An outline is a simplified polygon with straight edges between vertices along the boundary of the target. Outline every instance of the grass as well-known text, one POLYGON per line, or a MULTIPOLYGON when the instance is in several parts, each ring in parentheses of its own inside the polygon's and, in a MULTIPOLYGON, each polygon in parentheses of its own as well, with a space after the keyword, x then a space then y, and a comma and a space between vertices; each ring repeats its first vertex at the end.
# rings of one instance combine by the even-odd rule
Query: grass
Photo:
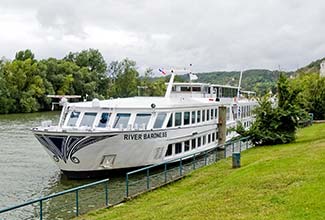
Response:
POLYGON ((325 124, 319 124, 299 130, 297 134, 297 140, 290 144, 254 148, 242 153, 242 167, 238 169, 231 169, 231 159, 224 160, 210 166, 199 169, 177 182, 149 193, 144 194, 133 200, 119 206, 108 209, 103 209, 92 212, 77 219, 94 219, 98 220, 111 219, 185 219, 268 219, 325 219, 325 124))

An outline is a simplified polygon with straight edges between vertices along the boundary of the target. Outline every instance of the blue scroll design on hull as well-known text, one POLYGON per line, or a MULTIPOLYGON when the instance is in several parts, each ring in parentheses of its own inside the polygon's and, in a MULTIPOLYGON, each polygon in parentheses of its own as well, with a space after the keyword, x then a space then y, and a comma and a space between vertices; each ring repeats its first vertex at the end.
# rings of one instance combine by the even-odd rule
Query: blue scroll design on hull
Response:
POLYGON ((51 135, 47 135, 35 134, 36 137, 40 143, 44 146, 51 152, 54 154, 53 158, 58 162, 59 159, 63 160, 66 164, 68 159, 69 159, 74 163, 78 164, 80 161, 76 156, 75 158, 74 154, 83 148, 87 146, 105 139, 116 136, 116 134, 114 135, 96 136, 69 136, 51 135))

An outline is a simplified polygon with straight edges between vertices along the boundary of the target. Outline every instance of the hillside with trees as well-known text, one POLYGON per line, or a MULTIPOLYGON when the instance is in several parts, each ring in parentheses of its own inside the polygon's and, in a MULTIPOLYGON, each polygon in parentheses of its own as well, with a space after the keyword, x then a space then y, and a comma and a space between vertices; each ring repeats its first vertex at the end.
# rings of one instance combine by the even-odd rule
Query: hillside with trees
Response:
POLYGON ((325 58, 323 58, 312 62, 306 66, 299 69, 297 71, 298 74, 302 74, 315 73, 319 73, 320 69, 320 66, 321 62, 325 60, 325 58))
MULTIPOLYGON (((160 96, 164 94, 166 86, 165 82, 169 80, 169 76, 163 77, 154 77, 153 70, 148 68, 144 73, 139 73, 135 61, 129 59, 107 62, 99 51, 95 49, 90 49, 77 52, 69 52, 63 59, 52 58, 37 60, 32 51, 27 49, 27 50, 17 52, 13 60, 8 60, 4 58, 0 59, 0 113, 20 113, 42 111, 50 110, 51 104, 51 100, 45 95, 81 95, 83 99, 91 100, 94 98, 103 99, 121 97, 127 97, 139 95, 154 96, 160 96)), ((319 76, 319 65, 324 58, 318 60, 295 72, 281 72, 285 76, 289 79, 290 90, 300 91, 296 98, 299 100, 299 106, 309 112, 314 113, 315 119, 325 119, 325 80, 319 76)), ((243 72, 242 87, 243 90, 253 90, 260 96, 267 94, 271 91, 276 94, 276 83, 280 76, 280 71, 273 71, 262 69, 252 69, 243 72)), ((198 78, 197 82, 202 82, 226 85, 238 86, 240 72, 236 71, 215 71, 217 72, 197 73, 198 78)), ((175 76, 175 81, 185 82, 189 80, 188 74, 175 76)))
MULTIPOLYGON (((264 69, 250 69, 252 70, 247 70, 243 72, 242 82, 241 86, 243 90, 255 91, 259 95, 263 95, 271 91, 274 93, 276 92, 276 83, 279 77, 280 73, 282 73, 287 76, 293 75, 293 72, 288 72, 272 71, 264 69)), ((202 73, 197 74, 200 82, 207 82, 217 84, 225 85, 238 86, 239 81, 240 73, 239 71, 228 71, 230 72, 222 71, 218 71, 214 72, 202 73)))

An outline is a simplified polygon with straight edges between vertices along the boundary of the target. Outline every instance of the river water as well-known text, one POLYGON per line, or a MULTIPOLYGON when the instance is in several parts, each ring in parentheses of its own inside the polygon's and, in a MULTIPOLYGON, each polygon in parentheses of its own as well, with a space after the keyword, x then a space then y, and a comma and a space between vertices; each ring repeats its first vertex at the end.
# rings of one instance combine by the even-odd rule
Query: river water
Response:
MULTIPOLYGON (((44 113, 22 114, 0 115, 0 133, 1 137, 0 144, 0 209, 20 204, 27 201, 77 186, 94 181, 95 180, 68 180, 65 176, 61 174, 59 169, 53 162, 29 129, 40 125, 43 120, 52 120, 53 124, 57 124, 59 117, 59 112, 46 112, 44 113)), ((5 217, 5 219, 22 219, 23 212, 19 212, 16 214, 11 214, 5 217)), ((116 176, 113 181, 123 184, 124 176, 116 176)), ((4 218, 0 213, 0 219, 4 218)))

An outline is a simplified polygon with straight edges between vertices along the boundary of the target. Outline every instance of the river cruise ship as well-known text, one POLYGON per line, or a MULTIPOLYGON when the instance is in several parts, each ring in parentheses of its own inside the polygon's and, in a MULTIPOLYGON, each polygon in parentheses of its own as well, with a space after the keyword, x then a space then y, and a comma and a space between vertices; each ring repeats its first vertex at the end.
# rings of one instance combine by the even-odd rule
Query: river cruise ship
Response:
MULTIPOLYGON (((246 128, 250 126, 253 120, 252 110, 257 103, 253 98, 249 98, 250 92, 238 92, 239 87, 226 86, 202 83, 173 83, 174 75, 173 72, 164 97, 136 97, 112 99, 100 101, 96 99, 92 101, 75 103, 64 102, 58 125, 53 126, 50 122, 43 122, 42 126, 31 129, 35 136, 62 172, 71 177, 90 177, 99 173, 128 168, 140 167, 172 160, 216 147, 218 143, 218 106, 227 106, 227 128, 235 127, 239 120, 246 128)), ((235 132, 227 132, 227 141, 235 136, 235 132)))

